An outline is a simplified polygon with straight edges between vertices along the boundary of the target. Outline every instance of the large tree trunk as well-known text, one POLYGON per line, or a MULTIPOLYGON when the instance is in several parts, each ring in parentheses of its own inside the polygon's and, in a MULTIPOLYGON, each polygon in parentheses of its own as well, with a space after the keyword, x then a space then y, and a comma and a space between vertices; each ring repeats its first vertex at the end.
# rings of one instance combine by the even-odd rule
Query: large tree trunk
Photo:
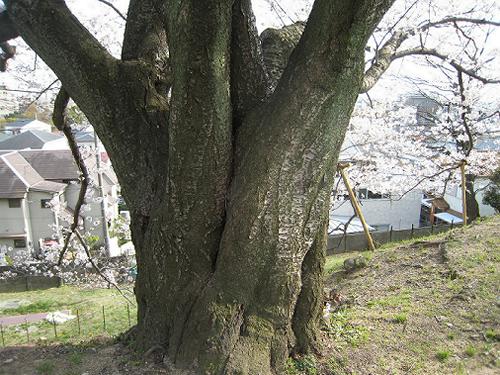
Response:
POLYGON ((322 304, 322 279, 329 201, 339 150, 363 79, 364 49, 368 37, 392 0, 317 0, 300 41, 293 50, 284 71, 270 80, 264 65, 249 0, 229 2, 189 0, 185 1, 131 0, 121 61, 111 57, 70 14, 61 0, 13 0, 8 3, 10 13, 21 34, 58 75, 68 92, 89 118, 109 152, 132 214, 132 236, 137 255, 138 275, 135 288, 138 305, 138 322, 134 341, 140 350, 161 346, 172 366, 203 374, 278 374, 287 356, 292 352, 303 353, 317 349, 318 328, 322 304), (79 42, 68 43, 68 36, 79 42))

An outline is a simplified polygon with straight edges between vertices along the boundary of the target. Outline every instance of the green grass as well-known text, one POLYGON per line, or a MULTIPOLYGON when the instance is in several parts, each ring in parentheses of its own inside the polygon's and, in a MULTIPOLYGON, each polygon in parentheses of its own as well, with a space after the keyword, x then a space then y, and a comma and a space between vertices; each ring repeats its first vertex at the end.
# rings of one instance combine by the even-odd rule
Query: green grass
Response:
POLYGON ((370 251, 366 251, 362 252, 357 251, 353 252, 343 253, 333 255, 326 258, 325 269, 325 275, 329 275, 336 272, 343 270, 343 264, 345 260, 349 258, 361 256, 365 257, 369 261, 372 257, 374 252, 370 251))
POLYGON ((396 314, 393 319, 394 322, 399 324, 403 324, 407 322, 407 314, 403 313, 399 313, 401 314, 396 314))
POLYGON ((449 358, 451 355, 451 351, 447 349, 440 349, 436 354, 436 358, 441 362, 446 362, 449 358))
POLYGON ((477 352, 477 348, 476 347, 472 345, 468 345, 465 350, 465 354, 469 357, 471 357, 475 356, 477 352))
POLYGON ((38 375, 51 375, 53 374, 55 369, 55 365, 50 361, 44 361, 38 365, 35 370, 38 375))
MULTIPOLYGON (((0 310, 0 315, 15 315, 39 312, 49 312, 59 310, 70 310, 72 315, 78 315, 80 319, 80 335, 78 322, 76 318, 56 326, 57 338, 55 335, 54 328, 51 323, 44 321, 33 323, 27 323, 30 328, 29 337, 29 343, 45 344, 54 342, 63 343, 75 343, 85 340, 91 340, 96 337, 114 337, 123 332, 136 322, 136 309, 134 305, 129 305, 130 317, 130 325, 128 321, 127 302, 115 289, 86 289, 70 286, 44 290, 14 293, 0 293, 1 300, 28 300, 30 304, 14 309, 8 309, 0 310), (106 326, 104 329, 103 312, 104 307, 106 326)), ((27 344, 28 340, 25 323, 15 326, 3 326, 5 346, 27 344)), ((134 302, 134 297, 130 294, 129 298, 134 302)))

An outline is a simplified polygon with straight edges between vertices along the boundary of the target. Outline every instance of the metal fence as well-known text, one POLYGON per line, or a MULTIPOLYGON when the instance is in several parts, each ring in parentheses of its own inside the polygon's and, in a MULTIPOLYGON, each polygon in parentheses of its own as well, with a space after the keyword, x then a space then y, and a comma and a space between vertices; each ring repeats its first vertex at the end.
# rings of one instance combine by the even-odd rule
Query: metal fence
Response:
MULTIPOLYGON (((425 227, 412 227, 408 229, 403 229, 395 230, 391 227, 386 231, 376 231, 371 233, 373 238, 377 245, 382 245, 390 242, 394 242, 432 235, 450 230, 458 226, 451 224, 442 224, 425 227)), ((368 243, 365 235, 362 231, 361 233, 357 233, 342 235, 338 235, 328 236, 327 253, 329 255, 351 251, 359 251, 368 249, 368 243)))
POLYGON ((136 314, 135 307, 127 303, 123 303, 113 306, 95 306, 91 308, 80 307, 72 312, 65 310, 64 313, 73 315, 73 319, 58 324, 56 319, 46 319, 48 313, 43 313, 20 315, 16 315, 5 317, 0 316, 0 346, 13 346, 27 344, 44 344, 50 342, 69 342, 82 339, 89 339, 102 336, 113 337, 127 330, 136 323, 136 314))

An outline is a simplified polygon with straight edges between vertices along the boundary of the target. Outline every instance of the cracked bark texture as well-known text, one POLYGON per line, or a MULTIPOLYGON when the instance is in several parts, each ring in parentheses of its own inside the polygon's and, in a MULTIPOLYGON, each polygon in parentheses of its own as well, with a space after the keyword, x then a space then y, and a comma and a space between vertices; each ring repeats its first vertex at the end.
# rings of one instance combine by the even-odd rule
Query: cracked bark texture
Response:
POLYGON ((317 350, 318 325, 322 306, 322 276, 329 202, 338 154, 363 78, 364 47, 371 32, 391 4, 391 0, 316 0, 307 25, 294 25, 282 32, 301 37, 269 50, 273 38, 280 41, 280 31, 270 31, 260 39, 257 34, 250 0, 221 1, 171 0, 131 0, 121 60, 113 58, 72 15, 62 0, 9 0, 8 11, 20 34, 54 71, 66 89, 92 123, 110 155, 131 212, 132 235, 137 254, 138 276, 135 288, 138 304, 138 322, 135 332, 135 346, 141 351, 157 345, 163 348, 172 367, 196 374, 280 374, 287 355, 317 350))

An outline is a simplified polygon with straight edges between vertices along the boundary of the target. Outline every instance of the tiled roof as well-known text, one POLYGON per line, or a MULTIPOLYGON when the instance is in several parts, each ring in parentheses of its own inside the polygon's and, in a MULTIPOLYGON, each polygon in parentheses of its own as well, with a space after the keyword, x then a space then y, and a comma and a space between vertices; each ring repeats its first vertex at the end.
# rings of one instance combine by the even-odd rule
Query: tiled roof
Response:
POLYGON ((18 152, 12 152, 2 156, 6 163, 8 163, 15 171, 20 178, 24 181, 27 186, 31 186, 39 182, 43 181, 42 177, 18 152))
POLYGON ((51 180, 75 180, 79 178, 80 174, 72 156, 71 151, 67 150, 25 150, 19 152, 29 163, 44 179, 51 180))
POLYGON ((40 191, 57 192, 63 191, 66 186, 65 184, 50 181, 46 181, 28 162, 19 152, 14 151, 0 155, 0 198, 22 198, 29 189, 40 191))
POLYGON ((0 198, 23 198, 27 191, 27 187, 25 183, 21 180, 1 156, 0 159, 0 198))
POLYGON ((7 139, 0 142, 0 150, 20 150, 29 148, 32 149, 41 149, 45 143, 62 138, 61 136, 55 134, 37 130, 27 130, 27 131, 13 136, 7 139))

